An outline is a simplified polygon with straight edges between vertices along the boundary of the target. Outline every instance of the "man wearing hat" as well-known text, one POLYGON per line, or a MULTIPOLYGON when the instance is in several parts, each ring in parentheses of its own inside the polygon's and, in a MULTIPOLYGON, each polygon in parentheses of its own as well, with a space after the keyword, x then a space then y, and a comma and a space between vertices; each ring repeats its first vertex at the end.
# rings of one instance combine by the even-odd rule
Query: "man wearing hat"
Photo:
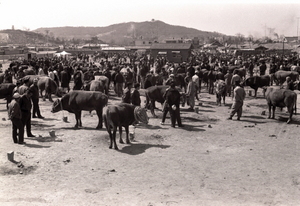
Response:
MULTIPOLYGON (((29 87, 28 86, 26 90, 18 90, 20 94, 21 91, 24 92, 22 96, 21 94, 20 100, 20 106, 22 114, 22 119, 23 127, 27 126, 26 127, 27 137, 35 137, 31 132, 31 109, 32 107, 31 98, 33 94, 33 89, 29 87)), ((23 85, 19 87, 19 89, 23 86, 25 85, 23 85)))
POLYGON ((14 143, 24 144, 24 127, 21 119, 22 117, 22 115, 19 103, 20 97, 21 97, 19 93, 14 93, 12 101, 9 103, 8 108, 8 118, 11 120, 12 124, 12 136, 14 143), (18 138, 19 136, 19 140, 18 138))
POLYGON ((45 118, 41 115, 39 105, 39 90, 37 84, 38 80, 39 79, 35 78, 32 85, 30 85, 30 89, 33 93, 31 97, 32 103, 33 105, 32 118, 37 118, 37 117, 42 119, 45 118))
MULTIPOLYGON (((180 103, 180 95, 179 91, 175 88, 175 83, 176 82, 172 81, 170 83, 170 88, 167 89, 164 95, 163 95, 168 105, 168 109, 170 114, 171 121, 171 125, 174 129, 177 121, 178 127, 183 127, 181 120, 180 113, 180 107, 179 109, 180 103)), ((162 122, 163 123, 164 123, 164 119, 165 117, 164 115, 162 122)))
POLYGON ((243 101, 244 101, 246 94, 244 88, 240 85, 240 81, 236 81, 235 84, 236 87, 235 88, 233 92, 234 103, 233 104, 231 108, 230 117, 229 116, 228 120, 232 120, 232 118, 237 112, 237 120, 240 120, 240 118, 242 114, 243 101))

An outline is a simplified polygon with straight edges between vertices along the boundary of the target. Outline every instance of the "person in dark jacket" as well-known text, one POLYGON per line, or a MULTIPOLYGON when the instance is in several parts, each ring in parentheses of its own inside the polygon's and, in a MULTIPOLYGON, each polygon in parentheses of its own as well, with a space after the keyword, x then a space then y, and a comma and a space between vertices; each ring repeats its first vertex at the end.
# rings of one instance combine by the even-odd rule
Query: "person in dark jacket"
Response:
POLYGON ((24 127, 21 118, 22 118, 22 114, 19 103, 20 97, 21 97, 19 93, 15 92, 13 96, 13 100, 9 103, 8 108, 8 118, 11 120, 12 124, 12 136, 14 143, 24 144, 24 127), (19 140, 18 138, 19 136, 19 140))
POLYGON ((180 106, 179 108, 180 102, 180 95, 179 91, 175 88, 175 82, 173 81, 171 82, 170 83, 170 88, 165 91, 164 97, 168 106, 171 119, 171 126, 174 128, 177 120, 178 127, 183 127, 181 120, 180 113, 180 106))
POLYGON ((61 77, 61 86, 63 90, 63 92, 68 92, 70 91, 70 87, 69 84, 71 79, 71 75, 67 72, 67 67, 64 67, 64 68, 60 75, 61 77))
POLYGON ((137 83, 134 85, 134 89, 131 94, 131 103, 136 106, 141 106, 141 100, 139 91, 140 87, 140 85, 141 84, 137 83))
POLYGON ((131 101, 131 93, 132 83, 128 83, 127 82, 126 87, 124 90, 122 98, 122 103, 129 103, 130 105, 131 101))
POLYGON ((288 76, 287 78, 286 76, 286 81, 287 85, 286 89, 288 89, 294 91, 295 88, 293 80, 288 76))
POLYGON ((26 127, 27 137, 35 137, 31 132, 31 107, 32 109, 31 97, 33 93, 32 89, 28 87, 26 90, 26 85, 29 80, 26 79, 24 83, 26 84, 21 86, 18 89, 19 93, 22 94, 20 98, 20 106, 22 114, 22 119, 23 127, 27 126, 26 127))
POLYGON ((30 87, 30 88, 33 93, 31 97, 32 103, 33 105, 32 118, 37 118, 37 117, 42 119, 45 118, 41 115, 39 105, 39 90, 37 84, 38 80, 36 77, 33 81, 33 83, 30 87))
POLYGON ((118 69, 115 77, 116 86, 116 90, 118 97, 121 97, 123 94, 123 85, 125 80, 123 76, 120 72, 118 69))

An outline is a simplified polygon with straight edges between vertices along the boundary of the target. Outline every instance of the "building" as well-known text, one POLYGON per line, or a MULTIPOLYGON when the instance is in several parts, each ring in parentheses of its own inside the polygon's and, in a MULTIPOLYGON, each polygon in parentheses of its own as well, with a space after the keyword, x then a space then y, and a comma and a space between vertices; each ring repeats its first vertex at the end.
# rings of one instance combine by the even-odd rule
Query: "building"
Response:
POLYGON ((170 62, 178 63, 187 62, 193 48, 193 45, 190 43, 155 43, 157 44, 152 44, 150 48, 151 56, 155 59, 159 56, 165 57, 170 62))

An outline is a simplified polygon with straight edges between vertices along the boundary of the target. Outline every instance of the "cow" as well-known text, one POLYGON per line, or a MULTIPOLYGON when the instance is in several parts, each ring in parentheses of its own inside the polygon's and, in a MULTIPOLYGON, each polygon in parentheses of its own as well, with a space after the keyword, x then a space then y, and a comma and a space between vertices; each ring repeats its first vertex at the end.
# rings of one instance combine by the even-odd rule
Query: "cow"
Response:
POLYGON ((64 110, 75 114, 76 123, 74 127, 77 128, 82 126, 81 116, 82 110, 87 111, 91 111, 96 110, 98 118, 98 124, 96 128, 96 129, 100 129, 102 128, 103 120, 102 122, 103 107, 107 105, 108 101, 108 97, 104 93, 95 91, 87 91, 73 90, 66 94, 60 99, 57 99, 53 104, 51 112, 54 113, 64 110))
POLYGON ((263 75, 261 76, 253 76, 246 79, 242 84, 244 86, 249 86, 253 89, 254 89, 255 92, 254 97, 258 96, 257 95, 257 92, 258 88, 264 88, 270 86, 270 82, 271 80, 270 75, 263 75))
POLYGON ((235 68, 234 67, 233 74, 237 74, 243 79, 245 79, 246 75, 246 69, 244 68, 235 68))
POLYGON ((6 99, 7 103, 7 107, 8 105, 8 104, 12 99, 13 92, 16 86, 15 84, 11 83, 3 83, 1 84, 0 85, 0 99, 6 99))
POLYGON ((299 80, 299 73, 295 71, 288 71, 280 70, 278 71, 273 74, 272 75, 272 81, 273 79, 276 85, 281 85, 286 81, 286 77, 288 77, 288 76, 294 81, 299 80))
MULTIPOLYGON (((29 77, 29 85, 33 84, 34 79, 38 79, 37 85, 39 89, 40 93, 40 95, 45 101, 45 98, 48 98, 50 102, 53 102, 51 95, 51 94, 55 94, 58 97, 62 97, 61 92, 58 87, 55 81, 49 77, 48 76, 32 75, 28 75, 24 77, 26 78, 29 77), (45 96, 44 98, 43 93, 45 90, 45 96)), ((19 80, 22 84, 23 78, 19 80)))
MULTIPOLYGON (((47 97, 51 103, 52 102, 53 102, 51 95, 51 94, 55 94, 57 97, 61 97, 62 96, 58 86, 54 80, 49 77, 45 76, 40 76, 38 79, 37 85, 40 91, 40 94, 42 98, 43 96, 43 91, 45 91, 45 97, 47 97)), ((45 99, 44 97, 43 99, 45 99)))
POLYGON ((274 119, 275 117, 275 111, 276 107, 280 107, 281 109, 286 106, 289 113, 289 118, 287 122, 288 123, 290 123, 292 119, 293 112, 295 109, 295 115, 296 115, 297 95, 295 92, 287 89, 283 89, 271 87, 268 87, 266 91, 266 98, 269 109, 269 114, 268 118, 270 119, 270 118, 274 119), (271 107, 272 109, 272 116, 271 113, 271 107))
POLYGON ((118 147, 116 143, 116 132, 118 127, 119 129, 120 138, 119 142, 123 144, 124 143, 122 137, 122 127, 124 127, 126 132, 126 143, 130 145, 129 134, 129 125, 131 125, 138 121, 144 123, 144 124, 148 124, 148 117, 145 109, 137 106, 126 103, 118 103, 120 104, 113 105, 109 105, 103 115, 103 118, 105 126, 110 137, 110 144, 109 148, 112 149, 114 145, 114 149, 118 150, 118 147))
MULTIPOLYGON (((109 93, 109 85, 110 81, 109 78, 103 75, 99 76, 95 76, 95 80, 102 82, 103 87, 104 91, 104 92, 107 96, 109 93)), ((92 88, 91 91, 93 91, 92 89, 94 88, 92 88)))
POLYGON ((104 86, 102 81, 94 80, 91 81, 85 85, 84 84, 83 90, 88 91, 99 91, 103 93, 104 93, 104 86))
MULTIPOLYGON (((152 86, 146 89, 145 91, 146 101, 145 108, 150 108, 151 114, 154 116, 152 117, 157 117, 154 112, 155 105, 155 101, 159 102, 159 103, 163 104, 165 100, 163 96, 169 86, 161 85, 157 86, 152 86)), ((186 96, 184 92, 182 92, 182 89, 178 87, 176 87, 179 91, 181 95, 181 101, 182 107, 184 107, 186 100, 186 96)))
POLYGON ((221 99, 223 99, 223 104, 225 105, 226 89, 226 85, 224 80, 217 80, 215 83, 216 100, 217 105, 220 106, 221 106, 221 99))

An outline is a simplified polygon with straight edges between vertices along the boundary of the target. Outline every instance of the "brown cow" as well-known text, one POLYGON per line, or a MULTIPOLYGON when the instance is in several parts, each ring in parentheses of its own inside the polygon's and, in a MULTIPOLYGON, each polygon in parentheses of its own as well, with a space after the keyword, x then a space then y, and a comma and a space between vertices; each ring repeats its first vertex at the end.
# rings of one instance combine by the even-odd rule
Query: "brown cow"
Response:
POLYGON ((136 122, 139 121, 145 124, 148 124, 148 117, 145 109, 137 106, 125 103, 120 103, 116 105, 112 105, 108 106, 106 112, 104 112, 103 117, 104 123, 108 133, 109 133, 110 139, 110 144, 109 148, 111 149, 114 144, 114 147, 117 151, 118 149, 116 142, 116 131, 118 127, 119 129, 120 138, 119 142, 124 144, 122 137, 122 127, 124 127, 126 132, 126 143, 128 144, 130 143, 129 136, 129 125, 131 125, 136 122))
POLYGON ((103 107, 107 105, 108 99, 107 95, 101 92, 93 91, 87 91, 73 90, 75 91, 71 91, 65 95, 61 99, 57 99, 53 104, 51 112, 54 113, 63 110, 65 110, 71 113, 75 113, 76 123, 75 128, 82 127, 81 116, 81 114, 82 110, 87 111, 91 111, 96 110, 98 118, 98 124, 96 128, 97 129, 101 129, 103 123, 102 119, 103 107))
POLYGON ((287 89, 283 89, 271 87, 268 87, 266 91, 266 97, 269 108, 269 114, 268 118, 270 118, 274 119, 275 117, 275 111, 276 107, 281 107, 279 108, 287 107, 287 109, 290 115, 288 120, 287 123, 290 123, 292 119, 293 112, 295 109, 295 113, 296 115, 297 95, 294 91, 292 91, 287 89), (272 116, 271 113, 271 107, 272 109, 272 116))

